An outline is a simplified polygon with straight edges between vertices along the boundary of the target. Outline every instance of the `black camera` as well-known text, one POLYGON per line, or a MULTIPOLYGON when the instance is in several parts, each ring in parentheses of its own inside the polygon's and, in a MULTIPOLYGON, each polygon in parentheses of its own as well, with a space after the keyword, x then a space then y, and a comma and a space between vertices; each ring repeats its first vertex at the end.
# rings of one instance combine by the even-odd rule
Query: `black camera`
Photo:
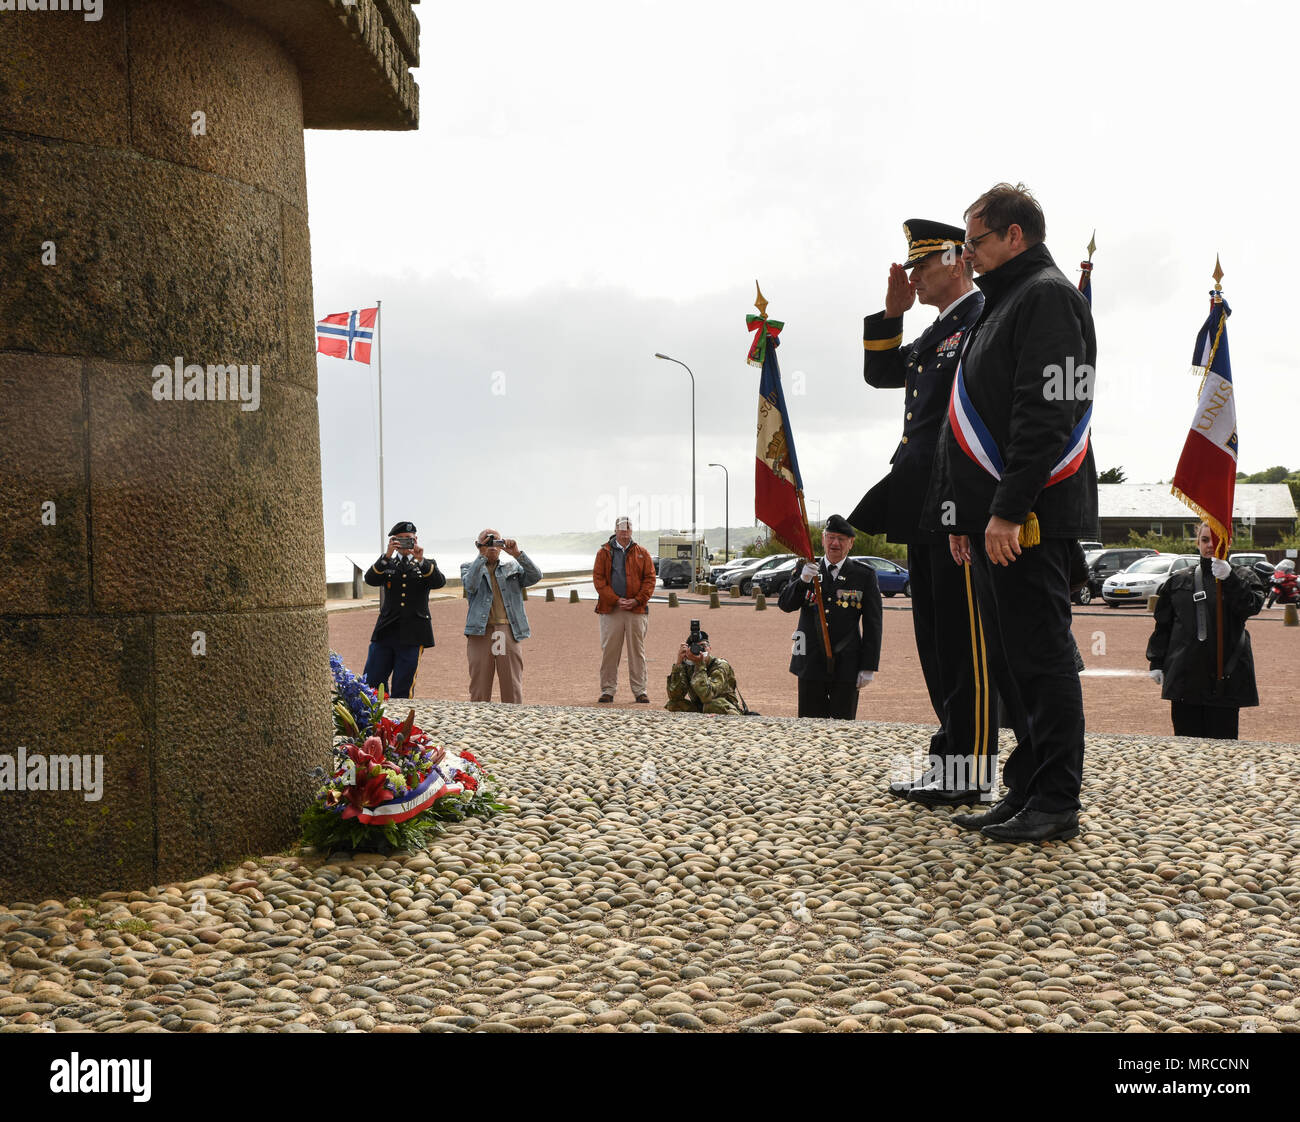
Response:
POLYGON ((481 542, 475 542, 476 546, 483 548, 488 548, 495 547, 499 548, 503 547, 505 543, 505 539, 497 537, 490 537, 481 542))
POLYGON ((706 635, 700 631, 700 620, 691 620, 690 632, 687 641, 687 646, 690 653, 697 656, 701 654, 708 641, 706 635))
POLYGON ((416 537, 409 535, 398 535, 393 538, 399 549, 413 549, 415 546, 416 537))

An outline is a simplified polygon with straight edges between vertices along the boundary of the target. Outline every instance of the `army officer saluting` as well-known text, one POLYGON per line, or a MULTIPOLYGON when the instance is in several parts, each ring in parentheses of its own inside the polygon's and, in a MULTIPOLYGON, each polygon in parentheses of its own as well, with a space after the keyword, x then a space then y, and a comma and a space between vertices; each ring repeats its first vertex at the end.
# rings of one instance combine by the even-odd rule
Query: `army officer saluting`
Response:
POLYGON ((990 683, 982 629, 968 565, 954 564, 945 533, 920 529, 919 522, 931 479, 933 464, 965 335, 981 314, 985 298, 974 286, 970 264, 962 260, 963 228, 931 220, 910 219, 902 226, 908 247, 907 263, 890 266, 884 310, 864 318, 864 380, 874 388, 904 390, 903 431, 887 476, 873 487, 848 518, 866 533, 884 533, 890 542, 907 545, 907 566, 912 589, 912 621, 919 660, 939 727, 931 738, 926 774, 917 780, 891 783, 890 794, 932 805, 972 802, 996 771, 998 708, 990 683), (902 315, 917 302, 934 308, 939 314, 910 345, 903 345, 902 315))

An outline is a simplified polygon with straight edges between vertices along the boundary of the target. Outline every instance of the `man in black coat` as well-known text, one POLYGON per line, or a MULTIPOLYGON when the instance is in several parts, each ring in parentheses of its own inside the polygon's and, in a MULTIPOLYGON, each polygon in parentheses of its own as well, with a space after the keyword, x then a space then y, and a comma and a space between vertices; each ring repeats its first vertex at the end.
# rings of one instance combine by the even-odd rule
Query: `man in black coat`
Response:
POLYGON ((985 814, 956 816, 955 823, 1007 842, 1066 840, 1077 835, 1082 776, 1084 721, 1081 688, 1070 645, 1069 567, 1073 539, 1093 537, 1097 523, 1096 473, 1089 439, 1096 343, 1089 303, 1054 263, 1043 242, 1046 224, 1037 201, 1022 187, 1002 183, 983 194, 968 210, 964 257, 972 262, 985 302, 979 321, 967 332, 924 514, 928 528, 948 530, 954 560, 971 563, 995 678, 1010 695, 1007 703, 1027 717, 1026 734, 1004 766, 1005 797, 985 814))
POLYGON ((998 709, 996 689, 990 687, 987 656, 969 565, 954 565, 948 546, 947 533, 922 529, 919 524, 962 342, 984 306, 984 297, 972 284, 970 264, 960 258, 965 232, 958 227, 923 219, 908 219, 903 228, 908 244, 907 263, 890 266, 884 310, 863 319, 864 379, 871 387, 904 390, 904 432, 891 460, 891 472, 868 492, 848 519, 855 528, 907 545, 913 626, 919 659, 939 728, 932 736, 926 773, 918 780, 891 782, 890 794, 930 805, 972 802, 991 789, 997 775, 998 709), (940 314, 909 346, 902 346, 902 316, 916 301, 936 308, 940 314))
POLYGON ((1251 645, 1245 622, 1261 610, 1265 594, 1258 577, 1247 567, 1233 567, 1225 560, 1213 557, 1214 540, 1210 526, 1200 523, 1197 543, 1203 559, 1198 567, 1175 572, 1159 590, 1154 616, 1155 627, 1146 651, 1152 677, 1162 688, 1162 697, 1170 702, 1175 735, 1222 739, 1238 739, 1240 708, 1259 705, 1251 645), (1223 677, 1218 674, 1218 613, 1215 598, 1222 595, 1223 677))
POLYGON ((822 537, 825 555, 821 563, 807 562, 797 578, 792 578, 781 591, 778 603, 782 611, 800 613, 789 670, 798 677, 798 715, 802 717, 831 717, 852 720, 856 717, 859 691, 871 681, 880 664, 882 609, 876 571, 869 565, 848 558, 854 535, 853 527, 842 517, 834 514, 826 522, 822 537), (812 580, 819 575, 834 664, 828 667, 822 629, 812 580))
POLYGON ((445 586, 446 579, 432 559, 426 560, 418 543, 416 527, 411 521, 396 523, 390 534, 387 550, 364 575, 367 585, 382 587, 380 613, 372 634, 364 672, 367 684, 376 689, 383 685, 389 697, 410 697, 422 648, 435 646, 428 606, 429 591, 445 586))

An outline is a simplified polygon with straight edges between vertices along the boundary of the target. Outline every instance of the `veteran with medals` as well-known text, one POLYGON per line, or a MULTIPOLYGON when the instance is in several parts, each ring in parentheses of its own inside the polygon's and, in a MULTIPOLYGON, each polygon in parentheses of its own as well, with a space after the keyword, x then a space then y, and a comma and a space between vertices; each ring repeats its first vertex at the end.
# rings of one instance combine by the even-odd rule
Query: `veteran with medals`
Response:
POLYGON ((881 648, 882 603, 875 569, 848 556, 855 535, 852 525, 840 515, 832 515, 827 521, 822 534, 825 556, 821 562, 809 561, 781 591, 778 604, 782 612, 800 612, 789 669, 798 679, 798 716, 803 717, 828 717, 855 720, 860 690, 870 682, 878 668, 881 648), (833 657, 828 664, 813 579, 818 574, 833 657))
POLYGON ((984 307, 984 296, 975 288, 969 263, 962 260, 963 228, 925 219, 910 219, 902 226, 908 249, 907 262, 890 266, 884 310, 864 318, 864 380, 875 389, 903 389, 903 430, 887 476, 875 485, 848 517, 852 525, 867 533, 884 533, 890 542, 906 545, 912 602, 912 620, 918 656, 939 728, 931 737, 927 769, 918 779, 891 783, 890 794, 929 805, 970 803, 990 790, 997 773, 998 715, 997 690, 990 685, 983 633, 969 565, 954 565, 945 533, 922 529, 919 524, 963 341, 984 307), (938 309, 938 316, 912 343, 903 346, 903 315, 918 302, 938 309))

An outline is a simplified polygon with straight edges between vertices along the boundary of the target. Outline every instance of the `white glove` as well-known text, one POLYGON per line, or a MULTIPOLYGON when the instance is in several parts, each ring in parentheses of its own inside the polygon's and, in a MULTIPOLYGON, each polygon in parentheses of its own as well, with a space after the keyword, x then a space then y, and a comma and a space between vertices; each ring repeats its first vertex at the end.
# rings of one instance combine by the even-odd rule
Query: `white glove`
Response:
POLYGON ((1158 685, 1163 685, 1164 675, 1162 669, 1157 668, 1149 671, 1150 678, 1158 685))
POLYGON ((806 562, 800 570, 800 580, 805 583, 811 583, 814 578, 820 574, 820 566, 815 562, 806 562))
POLYGON ((1231 566, 1227 561, 1221 558, 1216 558, 1212 562, 1211 569, 1213 576, 1219 581, 1225 580, 1231 575, 1231 566))
POLYGON ((856 686, 859 690, 864 686, 872 681, 874 677, 874 672, 868 671, 860 671, 857 676, 856 686))

